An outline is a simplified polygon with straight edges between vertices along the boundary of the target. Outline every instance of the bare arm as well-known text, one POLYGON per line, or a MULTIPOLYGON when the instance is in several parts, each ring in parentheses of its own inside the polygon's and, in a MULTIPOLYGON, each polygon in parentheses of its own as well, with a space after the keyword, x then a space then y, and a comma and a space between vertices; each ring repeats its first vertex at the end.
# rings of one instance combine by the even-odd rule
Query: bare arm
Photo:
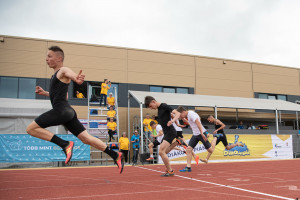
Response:
POLYGON ((188 125, 190 125, 187 119, 185 118, 181 119, 184 120, 182 121, 188 125))
POLYGON ((221 127, 217 129, 212 133, 216 134, 219 130, 221 130, 223 129, 227 126, 219 120, 217 118, 216 123, 217 125, 221 125, 221 127))
POLYGON ((207 137, 203 134, 202 124, 200 120, 199 122, 198 118, 195 122, 200 131, 202 138, 203 136, 204 141, 207 141, 207 137))
POLYGON ((49 92, 44 90, 43 89, 42 87, 38 86, 36 86, 35 94, 36 93, 40 95, 47 96, 49 96, 49 92))
POLYGON ((173 118, 173 119, 168 122, 167 126, 171 126, 175 121, 178 121, 176 120, 180 117, 180 113, 175 109, 174 109, 171 114, 172 116, 172 113, 174 117, 173 118))
POLYGON ((70 69, 71 68, 66 67, 62 67, 61 70, 62 70, 62 74, 66 77, 72 80, 78 84, 79 85, 81 85, 84 81, 85 75, 82 74, 82 70, 79 70, 81 71, 77 74, 70 69))
POLYGON ((158 137, 163 135, 163 131, 161 129, 158 134, 155 136, 152 137, 158 137))
POLYGON ((175 120, 175 124, 179 127, 183 128, 187 126, 186 125, 182 125, 180 124, 176 121, 175 120))

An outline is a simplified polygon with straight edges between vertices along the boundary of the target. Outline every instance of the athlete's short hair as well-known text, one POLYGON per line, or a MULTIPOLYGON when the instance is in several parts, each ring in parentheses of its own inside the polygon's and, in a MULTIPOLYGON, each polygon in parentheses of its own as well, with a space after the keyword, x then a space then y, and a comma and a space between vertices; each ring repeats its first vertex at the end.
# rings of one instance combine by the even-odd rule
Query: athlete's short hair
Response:
POLYGON ((187 111, 187 109, 185 107, 181 106, 180 105, 177 109, 178 112, 182 113, 183 111, 187 111))
POLYGON ((152 126, 157 123, 155 121, 151 121, 150 124, 150 126, 152 126))
POLYGON ((209 115, 208 114, 207 119, 211 117, 215 117, 213 115, 209 115))
POLYGON ((56 46, 52 46, 47 49, 60 54, 62 58, 62 61, 64 61, 64 52, 60 47, 56 46))
POLYGON ((155 100, 156 101, 154 97, 150 96, 146 96, 144 102, 146 108, 148 108, 150 103, 151 103, 151 101, 155 100))

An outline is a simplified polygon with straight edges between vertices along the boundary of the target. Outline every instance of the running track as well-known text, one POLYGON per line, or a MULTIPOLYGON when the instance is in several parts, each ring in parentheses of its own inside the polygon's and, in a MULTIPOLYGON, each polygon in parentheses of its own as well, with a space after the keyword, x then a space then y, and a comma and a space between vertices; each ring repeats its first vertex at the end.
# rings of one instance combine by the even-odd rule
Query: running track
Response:
POLYGON ((192 166, 193 172, 189 173, 179 173, 178 170, 184 168, 185 165, 172 165, 177 175, 173 177, 160 177, 165 168, 161 165, 129 166, 125 167, 123 174, 118 174, 117 166, 109 167, 84 167, 78 168, 72 167, 60 168, 0 170, 0 199, 11 200, 16 199, 20 200, 31 199, 69 199, 76 200, 87 199, 124 200, 128 199, 132 200, 145 199, 183 199, 187 200, 198 199, 228 199, 232 200, 239 199, 293 199, 300 198, 300 159, 293 160, 271 161, 241 162, 219 163, 200 164, 192 166))

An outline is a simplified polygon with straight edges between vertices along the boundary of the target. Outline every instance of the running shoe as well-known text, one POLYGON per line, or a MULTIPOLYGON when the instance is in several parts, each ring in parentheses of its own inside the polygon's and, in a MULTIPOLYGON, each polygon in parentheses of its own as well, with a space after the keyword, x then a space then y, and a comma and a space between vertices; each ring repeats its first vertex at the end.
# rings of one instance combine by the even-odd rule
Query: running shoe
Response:
POLYGON ((174 176, 174 171, 169 172, 171 171, 167 171, 166 173, 161 175, 161 177, 167 177, 174 176))
POLYGON ((74 142, 70 141, 69 140, 69 145, 63 149, 64 154, 65 152, 66 157, 65 164, 69 164, 67 163, 71 160, 73 152, 74 142))
POLYGON ((192 171, 191 168, 186 167, 183 169, 178 171, 181 172, 191 172, 192 171))
POLYGON ((179 137, 175 139, 177 140, 175 141, 177 141, 179 145, 183 145, 185 148, 187 146, 185 142, 179 137))
POLYGON ((115 162, 117 165, 119 169, 119 173, 121 174, 123 170, 124 166, 125 161, 124 163, 124 161, 122 152, 118 152, 118 157, 115 161, 115 162))
POLYGON ((199 162, 199 157, 200 156, 196 155, 195 160, 195 161, 198 166, 199 162))
POLYGON ((244 144, 240 142, 238 142, 237 145, 243 147, 244 147, 244 144))
POLYGON ((208 161, 207 159, 206 159, 200 159, 200 161, 206 163, 207 165, 208 161))
POLYGON ((148 157, 150 158, 146 159, 146 161, 150 161, 155 159, 152 157, 148 157))

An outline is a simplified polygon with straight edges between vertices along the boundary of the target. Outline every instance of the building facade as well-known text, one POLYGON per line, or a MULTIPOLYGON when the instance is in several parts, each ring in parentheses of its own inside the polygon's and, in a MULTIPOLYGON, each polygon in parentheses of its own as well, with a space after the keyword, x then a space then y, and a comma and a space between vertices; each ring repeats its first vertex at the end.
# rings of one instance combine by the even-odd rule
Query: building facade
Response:
MULTIPOLYGON (((183 93, 220 96, 279 99, 293 102, 300 101, 300 69, 295 68, 217 58, 144 50, 67 42, 0 35, 0 98, 44 99, 33 92, 36 85, 42 86, 46 91, 49 87, 49 80, 53 72, 47 65, 45 60, 48 47, 55 45, 59 46, 65 51, 65 58, 64 65, 78 73, 81 69, 86 76, 86 81, 93 85, 99 85, 105 78, 109 79, 118 90, 120 128, 121 132, 127 130, 127 102, 128 90, 153 91, 183 93)), ((75 92, 78 90, 86 95, 88 89, 86 84, 79 86, 72 83, 69 90, 69 101, 77 112, 79 118, 86 119, 88 114, 87 98, 79 99, 75 97, 75 92)), ((138 108, 132 108, 131 117, 138 115, 138 108)), ((147 110, 150 114, 155 114, 154 111, 147 110)), ((247 111, 243 111, 247 116, 247 111)))

